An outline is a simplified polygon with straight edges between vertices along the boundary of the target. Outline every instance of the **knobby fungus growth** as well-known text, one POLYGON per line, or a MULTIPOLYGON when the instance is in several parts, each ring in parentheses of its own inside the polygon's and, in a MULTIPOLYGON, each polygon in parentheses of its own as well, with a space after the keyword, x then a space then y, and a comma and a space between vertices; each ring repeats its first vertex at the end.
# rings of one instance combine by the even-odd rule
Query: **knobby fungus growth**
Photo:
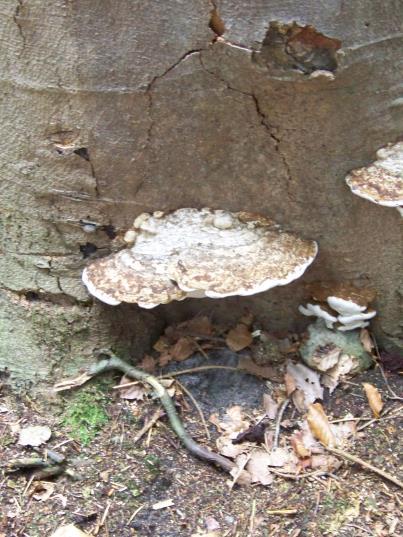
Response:
POLYGON ((346 178, 346 183, 354 194, 379 205, 397 208, 403 217, 403 140, 394 144, 389 144, 383 148, 379 149, 376 154, 377 158, 373 163, 368 166, 351 171, 346 178))

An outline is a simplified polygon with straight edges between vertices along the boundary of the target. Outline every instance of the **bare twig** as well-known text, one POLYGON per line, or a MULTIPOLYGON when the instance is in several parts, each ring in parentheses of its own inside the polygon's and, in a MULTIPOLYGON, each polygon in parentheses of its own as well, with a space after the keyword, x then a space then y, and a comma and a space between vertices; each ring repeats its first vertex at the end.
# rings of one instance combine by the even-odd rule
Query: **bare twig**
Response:
POLYGON ((379 468, 343 450, 337 448, 333 448, 326 446, 324 446, 328 451, 334 454, 351 462, 358 464, 363 467, 381 476, 391 482, 397 485, 398 487, 403 488, 403 483, 399 480, 390 474, 379 468))
POLYGON ((118 370, 130 377, 144 382, 152 387, 156 396, 160 399, 161 403, 165 410, 172 428, 185 447, 195 456, 201 459, 215 464, 228 472, 236 468, 235 463, 222 455, 210 451, 196 442, 186 431, 169 394, 156 377, 139 369, 132 366, 113 354, 105 351, 99 353, 110 357, 102 359, 98 362, 90 367, 88 371, 89 375, 93 377, 105 372, 113 370, 118 370))
POLYGON ((175 381, 183 391, 189 398, 191 400, 199 415, 205 431, 207 439, 210 440, 211 436, 203 413, 201 408, 197 401, 188 388, 187 388, 181 383, 177 380, 175 381))
POLYGON ((265 513, 271 515, 293 515, 298 513, 298 510, 296 509, 268 509, 270 510, 266 510, 265 513))
POLYGON ((274 436, 272 449, 276 449, 278 447, 281 422, 285 411, 290 401, 289 397, 283 401, 283 402, 278 411, 278 413, 276 419, 275 433, 274 436))
POLYGON ((154 425, 162 416, 163 416, 164 412, 160 406, 153 414, 150 419, 146 422, 142 429, 137 433, 133 440, 133 445, 137 443, 154 425))
POLYGON ((398 396, 391 387, 387 379, 383 368, 381 364, 381 358, 378 346, 375 338, 372 334, 371 336, 373 341, 376 354, 377 358, 377 365, 379 368, 384 381, 387 388, 389 392, 392 396, 397 398, 398 396))
POLYGON ((391 406, 389 409, 385 410, 379 418, 372 418, 364 424, 360 426, 357 428, 357 432, 358 432, 373 424, 382 420, 389 419, 393 417, 397 417, 396 414, 397 414, 402 410, 403 406, 401 406, 394 410, 393 410, 391 406))

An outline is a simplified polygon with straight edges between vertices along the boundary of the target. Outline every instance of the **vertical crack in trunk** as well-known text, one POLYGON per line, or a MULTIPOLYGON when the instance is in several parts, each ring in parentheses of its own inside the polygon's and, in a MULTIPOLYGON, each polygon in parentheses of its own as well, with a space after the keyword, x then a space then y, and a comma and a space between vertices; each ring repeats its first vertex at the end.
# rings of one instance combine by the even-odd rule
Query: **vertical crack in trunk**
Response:
POLYGON ((26 37, 24 33, 23 28, 20 21, 21 13, 24 6, 23 1, 24 0, 17 0, 17 4, 14 12, 13 19, 13 20, 17 27, 20 38, 21 38, 22 48, 19 54, 20 57, 23 53, 25 49, 26 45, 26 37))
POLYGON ((252 99, 257 115, 261 124, 267 132, 269 136, 274 143, 274 149, 279 156, 283 165, 286 177, 286 188, 289 199, 293 202, 294 196, 292 190, 292 184, 293 180, 290 166, 284 153, 281 147, 282 142, 279 136, 274 132, 275 127, 269 123, 267 116, 262 110, 256 94, 247 92, 231 86, 229 82, 214 72, 209 70, 204 64, 202 56, 199 56, 201 65, 205 72, 206 72, 224 84, 228 90, 239 93, 252 99))

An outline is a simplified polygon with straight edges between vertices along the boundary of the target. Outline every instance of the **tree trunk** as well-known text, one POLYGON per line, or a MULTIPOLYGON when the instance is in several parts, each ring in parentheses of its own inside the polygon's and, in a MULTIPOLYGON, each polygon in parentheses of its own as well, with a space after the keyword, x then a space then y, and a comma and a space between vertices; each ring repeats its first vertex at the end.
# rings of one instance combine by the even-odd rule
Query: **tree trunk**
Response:
POLYGON ((164 322, 198 311, 214 311, 217 317, 230 318, 238 315, 248 305, 272 330, 302 329, 307 322, 297 311, 307 281, 339 280, 374 287, 378 292, 375 332, 384 345, 397 344, 402 333, 400 271, 401 246, 400 219, 397 210, 376 205, 353 195, 343 180, 348 171, 374 161, 376 150, 402 135, 403 12, 400 0, 317 1, 288 2, 283 0, 149 0, 94 1, 90 0, 0 0, 1 17, 1 181, 2 254, 0 273, 1 303, 0 367, 8 367, 17 381, 47 380, 85 364, 96 347, 111 346, 125 355, 141 356, 164 322), (108 254, 117 240, 140 212, 204 206, 263 213, 302 237, 318 240, 320 253, 312 268, 298 282, 253 297, 216 300, 190 300, 146 311, 131 305, 111 307, 90 299, 80 281, 81 270, 92 258, 108 254))

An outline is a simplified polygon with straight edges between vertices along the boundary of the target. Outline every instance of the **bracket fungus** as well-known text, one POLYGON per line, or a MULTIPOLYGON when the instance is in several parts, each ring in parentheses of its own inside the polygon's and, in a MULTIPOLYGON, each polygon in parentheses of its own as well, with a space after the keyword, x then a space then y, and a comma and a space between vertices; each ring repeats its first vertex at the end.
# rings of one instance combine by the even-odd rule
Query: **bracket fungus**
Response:
POLYGON ((397 208, 403 217, 403 140, 394 144, 389 144, 383 148, 379 149, 376 154, 377 158, 373 163, 368 166, 351 171, 346 178, 346 182, 353 193, 374 203, 385 206, 397 208))
POLYGON ((159 211, 152 214, 144 213, 137 217, 132 228, 124 235, 129 247, 108 257, 96 260, 84 270, 82 277, 84 283, 91 294, 107 304, 116 305, 122 302, 135 303, 144 308, 150 308, 176 300, 182 300, 188 297, 205 297, 218 298, 238 295, 245 296, 265 291, 273 287, 287 284, 301 276, 317 255, 317 244, 313 241, 303 240, 287 232, 283 232, 273 221, 260 215, 243 212, 233 213, 222 210, 184 208, 168 214, 159 211))
POLYGON ((303 315, 312 316, 323 319, 328 329, 336 328, 341 331, 347 331, 365 327, 369 325, 368 320, 376 316, 376 311, 367 309, 369 305, 375 298, 375 294, 374 290, 367 288, 360 288, 344 283, 322 283, 310 286, 311 296, 316 303, 309 302, 306 306, 299 305, 299 310, 303 315))

